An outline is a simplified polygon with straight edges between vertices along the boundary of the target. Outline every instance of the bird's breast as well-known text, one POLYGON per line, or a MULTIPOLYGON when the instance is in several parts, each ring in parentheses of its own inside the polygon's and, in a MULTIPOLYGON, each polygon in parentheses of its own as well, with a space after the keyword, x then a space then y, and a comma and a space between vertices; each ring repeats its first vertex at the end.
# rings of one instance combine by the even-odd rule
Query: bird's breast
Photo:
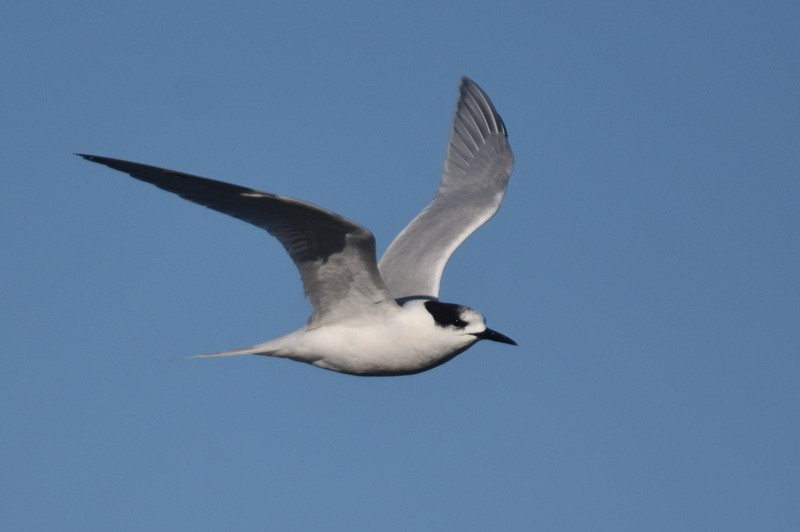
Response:
POLYGON ((457 337, 426 323, 419 323, 415 320, 397 320, 367 324, 346 323, 321 327, 307 331, 299 338, 294 348, 294 356, 288 356, 329 370, 358 375, 403 375, 421 372, 444 363, 463 351, 475 342, 474 337, 457 337))

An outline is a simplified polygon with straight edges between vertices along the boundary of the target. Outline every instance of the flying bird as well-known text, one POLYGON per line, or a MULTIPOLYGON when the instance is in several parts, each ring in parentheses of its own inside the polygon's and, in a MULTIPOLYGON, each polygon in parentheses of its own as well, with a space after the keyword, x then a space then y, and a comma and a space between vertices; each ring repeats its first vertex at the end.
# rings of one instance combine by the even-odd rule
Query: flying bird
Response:
POLYGON ((250 354, 286 358, 342 373, 363 376, 388 376, 416 374, 441 365, 483 339, 517 345, 512 339, 487 327, 484 315, 467 306, 439 301, 440 276, 452 253, 468 236, 498 211, 514 164, 505 125, 484 90, 465 76, 461 81, 440 184, 432 201, 403 229, 377 263, 375 237, 362 225, 308 202, 154 166, 94 155, 77 154, 85 159, 108 166, 195 203, 253 224, 277 238, 298 268, 306 294, 314 309, 306 324, 294 332, 248 347, 205 355, 196 358, 235 356, 250 354))

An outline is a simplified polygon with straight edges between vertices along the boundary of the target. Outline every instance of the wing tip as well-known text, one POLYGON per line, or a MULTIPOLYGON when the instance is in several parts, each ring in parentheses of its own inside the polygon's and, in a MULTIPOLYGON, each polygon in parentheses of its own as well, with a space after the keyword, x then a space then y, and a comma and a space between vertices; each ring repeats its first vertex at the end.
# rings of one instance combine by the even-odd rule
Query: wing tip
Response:
POLYGON ((105 165, 117 169, 112 163, 118 163, 116 164, 127 162, 118 159, 82 153, 74 153, 74 155, 78 156, 88 161, 96 163, 105 165))
POLYGON ((488 95, 476 82, 466 75, 462 75, 460 79, 459 92, 459 98, 456 111, 456 116, 463 109, 475 120, 479 116, 488 128, 488 133, 498 133, 502 134, 507 138, 508 132, 504 122, 488 95), (477 109, 473 109, 467 100, 471 100, 477 107, 477 109), (476 110, 479 115, 475 114, 476 110))

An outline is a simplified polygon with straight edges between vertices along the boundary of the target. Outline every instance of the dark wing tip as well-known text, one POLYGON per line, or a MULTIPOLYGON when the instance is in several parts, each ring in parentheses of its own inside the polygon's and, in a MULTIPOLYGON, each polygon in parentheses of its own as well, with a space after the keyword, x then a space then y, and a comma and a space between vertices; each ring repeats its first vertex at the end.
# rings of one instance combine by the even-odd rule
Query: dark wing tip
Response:
POLYGON ((482 88, 470 78, 462 75, 459 89, 460 97, 460 103, 469 100, 475 104, 475 108, 468 106, 470 114, 473 114, 476 119, 480 114, 492 133, 493 132, 500 133, 507 137, 508 132, 504 122, 494 106, 493 102, 482 88))
POLYGON ((78 153, 74 154, 88 161, 104 165, 116 170, 125 172, 129 172, 131 171, 124 168, 132 164, 128 161, 106 157, 88 154, 78 153))
POLYGON ((75 153, 75 155, 81 157, 86 160, 97 163, 106 165, 115 169, 120 169, 115 165, 128 164, 132 164, 128 161, 95 155, 80 153, 75 153))

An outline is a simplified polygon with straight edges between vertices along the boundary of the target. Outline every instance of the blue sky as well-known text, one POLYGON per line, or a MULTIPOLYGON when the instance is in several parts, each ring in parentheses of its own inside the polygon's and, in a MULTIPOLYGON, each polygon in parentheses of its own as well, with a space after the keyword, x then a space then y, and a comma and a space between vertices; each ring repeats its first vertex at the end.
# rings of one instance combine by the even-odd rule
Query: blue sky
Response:
POLYGON ((5 8, 0 27, 2 141, 0 359, 0 529, 13 530, 799 530, 800 198, 800 10, 795 2, 292 2, 144 2, 17 2, 5 8), (248 226, 71 155, 81 151, 160 165, 313 201, 362 223, 375 232, 380 253, 436 190, 459 77, 465 73, 486 89, 507 124, 517 163, 501 212, 457 250, 444 275, 441 298, 481 309, 491 326, 519 341, 519 348, 484 342, 442 367, 414 377, 371 379, 343 376, 292 362, 254 357, 188 361, 181 357, 259 342, 301 326, 309 312, 297 274, 278 242, 248 226))

